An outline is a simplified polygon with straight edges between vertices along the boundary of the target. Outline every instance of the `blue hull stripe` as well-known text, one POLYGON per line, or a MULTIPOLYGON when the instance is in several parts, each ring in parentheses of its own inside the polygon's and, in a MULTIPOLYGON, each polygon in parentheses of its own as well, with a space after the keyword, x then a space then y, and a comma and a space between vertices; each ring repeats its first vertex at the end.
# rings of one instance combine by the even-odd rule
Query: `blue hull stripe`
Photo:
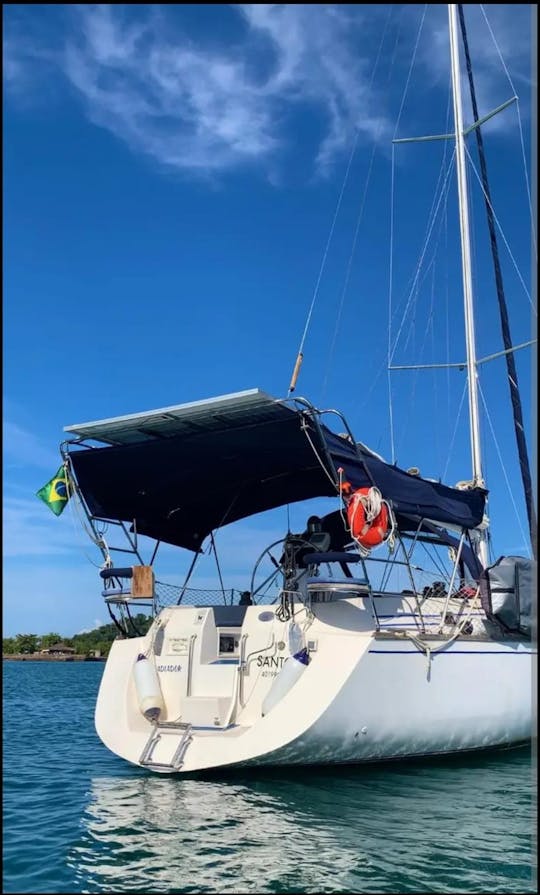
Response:
MULTIPOLYGON (((536 652, 518 651, 486 650, 480 650, 476 651, 470 650, 437 649, 430 652, 433 657, 440 655, 468 655, 472 656, 481 655, 514 655, 529 656, 536 655, 536 652)), ((391 654, 424 655, 423 651, 411 648, 410 650, 382 650, 374 649, 367 651, 371 654, 382 654, 386 655, 391 654)))
MULTIPOLYGON (((441 617, 441 613, 433 613, 429 614, 425 613, 409 613, 398 612, 391 614, 382 614, 378 613, 378 617, 381 619, 398 618, 437 618, 437 619, 441 617)), ((484 617, 484 613, 480 611, 476 612, 472 612, 470 616, 480 616, 484 617)))

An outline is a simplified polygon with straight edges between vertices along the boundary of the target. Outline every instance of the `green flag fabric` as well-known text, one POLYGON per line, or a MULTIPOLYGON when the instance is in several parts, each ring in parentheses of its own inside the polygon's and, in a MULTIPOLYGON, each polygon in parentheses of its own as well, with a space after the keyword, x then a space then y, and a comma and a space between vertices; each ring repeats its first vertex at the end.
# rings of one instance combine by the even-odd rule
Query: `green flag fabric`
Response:
POLYGON ((67 483, 67 472, 65 467, 61 466, 55 475, 49 482, 36 492, 36 496, 40 498, 51 510, 58 517, 63 511, 68 501, 69 497, 67 483))

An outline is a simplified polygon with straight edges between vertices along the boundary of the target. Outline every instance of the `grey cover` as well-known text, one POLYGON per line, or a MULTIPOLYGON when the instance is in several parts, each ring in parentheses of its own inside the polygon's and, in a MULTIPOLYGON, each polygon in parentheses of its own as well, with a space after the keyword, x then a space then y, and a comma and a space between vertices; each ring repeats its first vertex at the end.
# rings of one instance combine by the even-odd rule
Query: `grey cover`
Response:
POLYGON ((502 556, 491 566, 482 571, 480 581, 481 599, 483 608, 488 617, 495 620, 509 631, 523 634, 530 638, 532 631, 532 606, 537 577, 536 562, 528 558, 516 556, 502 556))

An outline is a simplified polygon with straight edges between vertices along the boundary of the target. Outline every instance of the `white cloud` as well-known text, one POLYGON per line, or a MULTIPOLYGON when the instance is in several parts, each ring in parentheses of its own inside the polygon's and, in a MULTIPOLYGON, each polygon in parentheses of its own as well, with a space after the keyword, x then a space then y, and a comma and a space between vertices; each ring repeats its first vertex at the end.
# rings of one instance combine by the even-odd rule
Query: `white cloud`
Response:
MULTIPOLYGON (((6 558, 50 555, 72 553, 77 545, 73 530, 67 519, 69 509, 60 517, 55 517, 38 497, 25 497, 5 496, 4 501, 3 521, 4 525, 3 552, 6 558)), ((80 542, 84 538, 84 534, 80 532, 80 542)))
POLYGON ((66 521, 69 511, 59 518, 54 515, 35 494, 54 474, 62 462, 58 452, 49 448, 35 434, 10 420, 4 420, 3 428, 4 444, 4 479, 9 491, 4 497, 3 508, 3 550, 5 558, 39 556, 51 554, 65 554, 73 551, 75 543, 73 529, 66 521))
MULTIPOLYGON (((352 16, 345 7, 284 4, 268 4, 221 7, 219 14, 233 17, 243 37, 224 46, 194 41, 173 28, 160 7, 143 8, 126 19, 125 8, 101 4, 75 7, 62 52, 35 48, 34 60, 54 58, 94 123, 110 131, 134 149, 172 168, 194 172, 212 172, 247 163, 267 161, 297 136, 294 116, 301 110, 313 113, 321 131, 315 151, 319 167, 324 167, 349 144, 356 128, 368 138, 382 131, 385 125, 382 101, 369 94, 368 83, 373 51, 372 41, 366 61, 359 50, 367 26, 358 7, 352 16)), ((7 42, 7 67, 9 82, 13 84, 29 69, 28 41, 23 44, 12 36, 7 42)), ((372 13, 370 24, 380 34, 379 18, 372 13)))
MULTIPOLYGON (((32 76, 41 96, 53 70, 61 72, 93 123, 110 131, 132 149, 171 169, 206 175, 248 164, 263 165, 277 183, 276 162, 287 149, 306 139, 299 120, 311 121, 311 157, 321 173, 350 145, 357 131, 361 139, 389 141, 397 112, 396 97, 403 87, 422 10, 418 8, 295 4, 248 4, 208 8, 204 31, 195 38, 188 33, 190 20, 181 7, 88 4, 73 6, 44 7, 40 17, 25 12, 24 23, 8 16, 4 46, 4 75, 7 88, 21 95, 29 91, 32 76), (373 67, 384 31, 380 68, 371 88, 373 67), (235 35, 218 43, 222 19, 235 35), (399 85, 397 89, 387 79, 391 67, 399 85)), ((481 115, 509 97, 511 91, 496 48, 480 9, 465 7, 481 115)), ((502 55, 516 86, 531 79, 530 6, 487 6, 487 14, 502 55)), ((429 6, 419 47, 420 90, 447 89, 449 62, 446 7, 429 6)), ((488 126, 503 129, 506 117, 498 116, 488 126)), ((422 107, 422 99, 409 93, 408 104, 422 107)))
POLYGON ((20 47, 13 42, 4 39, 3 44, 3 76, 6 87, 14 88, 23 81, 25 67, 20 52, 20 47))
POLYGON ((38 437, 23 427, 9 420, 4 420, 3 428, 4 451, 6 467, 11 468, 33 467, 47 469, 51 477, 62 462, 59 453, 46 447, 38 437))
MULTIPOLYGON (((290 100, 303 100, 323 107, 328 120, 328 130, 322 141, 318 154, 318 162, 323 166, 332 160, 334 154, 346 146, 357 129, 362 134, 371 138, 377 137, 390 126, 382 111, 381 99, 377 100, 370 88, 371 73, 376 45, 370 44, 367 59, 361 49, 363 32, 368 32, 366 18, 357 8, 353 14, 343 6, 319 7, 285 4, 271 5, 243 5, 242 11, 251 29, 265 35, 277 53, 277 63, 273 74, 264 86, 264 95, 286 97, 290 100)), ((380 20, 372 14, 372 22, 380 20)))
MULTIPOLYGON (((519 92, 523 85, 530 85, 532 66, 530 35, 531 17, 531 6, 517 4, 512 6, 504 5, 491 5, 484 7, 485 15, 479 5, 465 5, 464 14, 480 118, 513 96, 512 87, 519 92)), ((449 79, 449 41, 446 6, 433 7, 433 14, 427 30, 427 39, 423 43, 421 58, 423 64, 437 81, 445 85, 449 79)), ((470 100, 469 86, 462 52, 462 85, 466 124, 472 123, 473 118, 470 100)), ((508 129, 508 120, 504 113, 491 118, 487 126, 493 131, 504 131, 508 129)), ((525 106, 521 111, 526 115, 528 110, 525 106)))

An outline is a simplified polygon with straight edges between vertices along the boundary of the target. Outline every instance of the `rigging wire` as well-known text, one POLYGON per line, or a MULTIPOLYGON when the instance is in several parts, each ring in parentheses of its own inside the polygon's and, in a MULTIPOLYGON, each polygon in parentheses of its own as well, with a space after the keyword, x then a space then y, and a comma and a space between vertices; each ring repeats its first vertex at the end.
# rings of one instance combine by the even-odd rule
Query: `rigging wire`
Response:
POLYGON ((102 549, 101 544, 106 546, 103 536, 98 540, 88 530, 83 520, 82 514, 77 506, 78 497, 72 491, 72 496, 70 516, 74 533, 77 533, 77 545, 83 555, 93 567, 99 570, 103 569, 103 563, 97 563, 87 552, 79 541, 78 534, 79 529, 75 522, 78 522, 88 536, 99 549, 102 549))
POLYGON ((210 535, 212 545, 218 573, 219 579, 221 585, 222 593, 225 600, 225 590, 217 550, 213 530, 210 535))
POLYGON ((518 266, 497 216, 495 213, 491 200, 485 189, 480 176, 466 146, 465 147, 467 156, 470 164, 483 192, 484 198, 497 226, 516 272, 531 306, 533 313, 537 316, 537 309, 535 306, 530 293, 527 288, 518 266))
MULTIPOLYGON (((372 151, 359 214, 354 235, 342 290, 338 312, 328 359, 326 371, 321 392, 321 403, 324 399, 328 383, 329 375, 341 322, 346 294, 348 289, 353 260, 356 249, 360 226, 362 221, 369 184, 371 176, 376 148, 376 142, 372 151)), ((378 132, 380 131, 381 123, 378 124, 378 132)))
MULTIPOLYGON (((320 287, 321 282, 334 232, 338 216, 340 211, 345 190, 347 185, 352 164, 358 145, 360 134, 360 129, 356 127, 355 137, 348 162, 341 189, 334 213, 330 229, 312 298, 301 339, 288 391, 289 397, 295 389, 304 354, 304 348, 320 287)), ((372 74, 369 89, 371 89, 374 75, 384 38, 392 12, 391 8, 385 26, 379 51, 372 74)))
MULTIPOLYGON (((375 376, 372 377, 370 385, 364 396, 364 400, 360 408, 366 407, 372 393, 377 385, 382 373, 386 370, 389 378, 391 373, 388 356, 380 366, 375 376)), ((444 233, 447 246, 447 215, 446 211, 447 205, 447 199, 450 187, 449 175, 451 168, 447 171, 446 181, 442 195, 444 202, 445 212, 439 229, 435 246, 439 244, 441 230, 443 221, 445 226, 444 233)), ((409 296, 409 305, 414 293, 415 285, 420 285, 428 274, 431 269, 434 262, 434 256, 427 267, 427 270, 419 284, 412 284, 409 296)), ((397 318, 401 308, 397 305, 392 312, 390 321, 389 334, 391 334, 392 325, 397 318)), ((408 306, 404 310, 397 339, 399 341, 400 335, 407 318, 408 306)), ((448 407, 450 407, 450 371, 447 369, 448 403, 448 407)), ((447 321, 447 362, 449 362, 449 335, 448 318, 447 321)), ((393 432, 393 413, 392 402, 390 402, 391 429, 393 432)), ((436 195, 442 171, 444 167, 444 157, 435 192, 436 195)), ((417 276, 418 277, 424 261, 420 259, 417 276)), ((446 304, 447 319, 448 317, 448 300, 446 304)), ((446 298, 448 299, 448 285, 447 283, 446 298)), ((453 166, 453 157, 449 165, 453 166)), ((430 213, 430 217, 433 211, 433 204, 430 213)), ((415 279, 411 276, 411 282, 415 279)), ((410 330, 407 341, 410 337, 410 330)), ((429 243, 429 233, 427 239, 429 243)), ((395 462, 395 456, 392 461, 395 462)))
POLYGON ((348 162, 343 182, 335 210, 330 230, 323 255, 316 283, 301 339, 293 372, 288 391, 288 395, 291 395, 295 388, 298 375, 303 358, 305 344, 317 298, 321 281, 334 231, 338 215, 340 210, 352 163, 356 150, 360 133, 357 128, 354 142, 348 162))
MULTIPOLYGON (((435 238, 434 249, 429 262, 424 265, 425 271, 420 279, 420 271, 423 265, 423 261, 419 262, 420 266, 418 272, 418 277, 414 287, 414 291, 410 297, 414 297, 413 306, 414 314, 417 314, 417 305, 420 288, 433 270, 435 266, 437 257, 437 252, 441 235, 441 231, 445 222, 445 218, 441 215, 439 227, 435 238)), ((412 338, 413 340, 413 349, 416 354, 416 344, 414 340, 416 336, 415 318, 413 314, 413 318, 409 326, 407 337, 403 346, 403 350, 406 350, 412 338)), ((442 196, 446 205, 446 201, 450 186, 449 180, 445 187, 445 191, 442 196)), ((403 319, 403 326, 405 325, 406 315, 404 312, 403 319)), ((423 345, 425 345, 425 339, 423 345)))
MULTIPOLYGON (((389 422, 390 432, 391 462, 395 464, 395 450, 394 427, 390 366, 391 362, 391 332, 392 310, 393 270, 394 246, 394 218, 395 196, 395 159, 394 144, 392 143, 391 203, 390 214, 390 248, 389 271, 388 314, 388 344, 387 377, 389 404, 389 422)), ((394 139, 396 138, 415 61, 421 34, 427 9, 427 4, 425 4, 419 26, 406 81, 394 130, 394 139)))
POLYGON ((104 537, 106 527, 103 532, 95 531, 87 526, 87 520, 85 520, 81 497, 80 497, 72 467, 71 458, 68 455, 64 462, 67 474, 66 477, 66 489, 68 500, 70 507, 70 517, 74 534, 76 534, 77 545, 83 555, 95 569, 103 569, 103 563, 99 564, 87 553, 85 549, 79 541, 77 521, 82 529, 90 540, 96 545, 101 552, 106 565, 111 563, 109 549, 104 537))
POLYGON ((521 534, 523 538, 524 546, 529 541, 522 525, 519 513, 504 462, 492 420, 488 409, 486 400, 479 383, 479 391, 494 443, 505 481, 521 534))
POLYGON ((321 457, 309 433, 307 425, 303 425, 302 428, 307 438, 311 448, 314 454, 325 474, 335 489, 339 494, 339 489, 336 482, 332 476, 328 471, 327 465, 321 457))
POLYGON ((420 569, 426 576, 431 576, 435 577, 435 573, 439 575, 448 582, 449 580, 449 574, 447 568, 443 565, 441 557, 437 555, 437 551, 433 548, 430 550, 428 545, 421 540, 419 544, 426 554, 436 571, 426 568, 420 569))
MULTIPOLYGON (((370 397, 376 386, 382 374, 386 370, 389 375, 392 371, 389 369, 388 358, 386 358, 379 368, 375 376, 371 377, 371 381, 370 386, 364 394, 364 398, 361 409, 367 406, 370 397)), ((450 349, 448 318, 448 284, 446 281, 446 289, 447 341, 446 345, 447 353, 447 363, 449 363, 450 349)), ((450 371, 448 368, 447 373, 448 401, 448 410, 450 407, 450 371)), ((392 312, 391 324, 396 320, 400 309, 398 305, 392 312)), ((447 216, 445 210, 444 219, 445 247, 447 245, 447 216)), ((427 277, 434 263, 434 256, 429 264, 423 278, 420 283, 427 277)), ((449 188, 449 182, 443 196, 446 210, 449 188)), ((401 328, 405 325, 407 308, 403 314, 401 328)), ((437 247, 440 237, 440 228, 439 231, 436 244, 437 247)), ((407 340, 407 344, 410 337, 410 330, 407 340)))
MULTIPOLYGON (((445 318, 444 322, 445 332, 446 364, 450 364, 450 336, 449 313, 449 285, 448 264, 449 252, 448 229, 448 192, 444 198, 444 207, 442 211, 443 233, 444 237, 443 246, 443 277, 445 312, 445 318)), ((450 124, 452 108, 452 79, 451 72, 449 72, 447 91, 447 102, 445 128, 447 134, 450 130, 450 124)), ((451 399, 450 368, 448 365, 446 371, 446 405, 447 411, 446 424, 449 429, 451 414, 451 399)), ((446 161, 448 144, 445 140, 444 143, 443 161, 446 161)), ((442 462, 442 445, 439 454, 442 462)))
POLYGON ((406 81, 395 126, 393 139, 396 138, 397 133, 408 90, 411 77, 415 62, 421 34, 427 10, 427 4, 425 4, 423 10, 417 34, 406 81))
MULTIPOLYGON (((482 189, 484 194, 487 214, 487 219, 493 263, 503 342, 506 352, 506 360, 507 376, 513 413, 514 427, 523 487, 524 491, 533 554, 536 555, 536 533, 537 525, 532 492, 532 482, 524 426, 516 363, 512 350, 512 340, 494 222, 494 216, 490 200, 490 192, 481 126, 475 129, 482 181, 482 189)), ((458 6, 462 36, 464 47, 474 120, 478 122, 479 118, 474 81, 471 63, 465 22, 462 5, 458 6)))
POLYGON ((448 450, 447 461, 442 476, 443 481, 446 477, 457 432, 468 384, 467 376, 465 379, 461 398, 456 417, 454 429, 448 450))
MULTIPOLYGON (((340 326, 342 317, 346 294, 348 289, 353 260, 356 248, 360 227, 362 221, 373 167, 374 159, 382 126, 382 117, 380 117, 375 135, 359 212, 341 294, 337 317, 327 363, 326 371, 321 393, 321 403, 325 397, 332 362, 340 326)), ((367 89, 369 93, 372 89, 373 82, 377 71, 382 50, 393 10, 391 5, 378 49, 367 89)))
POLYGON ((522 124, 521 115, 519 105, 519 99, 511 77, 502 55, 501 51, 486 13, 484 6, 480 3, 480 7, 492 39, 513 94, 516 98, 517 115, 520 140, 526 185, 531 225, 531 230, 533 246, 536 258, 537 256, 537 245, 534 215, 531 196, 531 192, 528 174, 522 124))
MULTIPOLYGON (((431 259, 426 266, 425 261, 428 248, 432 240, 433 231, 438 218, 442 201, 445 210, 447 206, 447 199, 450 188, 450 174, 453 169, 455 154, 455 149, 447 166, 442 185, 440 186, 446 162, 446 151, 442 159, 431 207, 429 212, 426 232, 424 241, 412 280, 410 288, 390 357, 387 362, 388 376, 391 376, 391 364, 401 338, 406 321, 410 319, 410 323, 407 338, 404 346, 405 350, 415 329, 415 320, 410 318, 411 307, 416 308, 419 289, 423 282, 429 274, 435 262, 442 229, 445 222, 445 216, 441 215, 439 226, 435 239, 434 249, 431 259)), ((414 389, 410 401, 414 401, 418 372, 417 370, 414 379, 414 389)), ((422 346, 424 352, 428 329, 424 334, 422 346)), ((397 316, 400 308, 396 307, 393 317, 397 316)), ((396 446, 393 436, 394 454, 396 446)))
MULTIPOLYGON (((435 342, 435 333, 434 318, 435 300, 436 264, 434 258, 432 268, 431 294, 430 299, 430 319, 431 341, 431 356, 434 361, 436 355, 435 342)), ((441 434, 439 427, 435 426, 435 455, 437 459, 437 464, 440 468, 441 450, 441 434)), ((433 369, 432 374, 434 408, 438 407, 437 373, 433 369)))
POLYGON ((400 326, 388 359, 389 366, 391 364, 395 354, 407 316, 418 282, 433 229, 437 218, 440 205, 443 197, 449 188, 449 179, 455 157, 455 151, 454 151, 447 169, 443 185, 440 192, 435 208, 431 208, 428 219, 428 226, 420 256, 418 261, 402 318, 400 326))
POLYGON ((389 274, 388 318, 388 323, 387 368, 387 380, 389 407, 389 420, 391 455, 391 461, 393 465, 396 461, 393 410, 391 379, 391 372, 390 368, 391 362, 392 321, 392 290, 393 286, 394 228, 395 184, 395 145, 392 143, 391 193, 390 226, 390 251, 389 274))

